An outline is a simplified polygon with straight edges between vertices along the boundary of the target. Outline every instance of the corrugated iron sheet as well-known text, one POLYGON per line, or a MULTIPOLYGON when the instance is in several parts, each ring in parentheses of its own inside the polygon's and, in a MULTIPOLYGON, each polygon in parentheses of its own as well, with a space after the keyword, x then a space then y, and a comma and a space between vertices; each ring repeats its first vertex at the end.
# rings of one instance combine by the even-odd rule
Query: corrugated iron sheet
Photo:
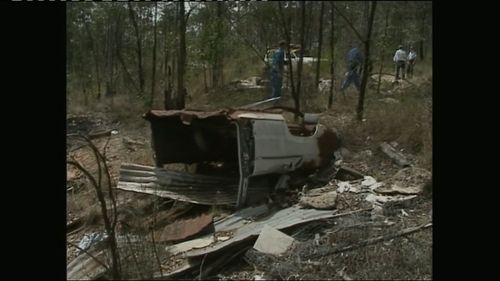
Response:
POLYGON ((154 167, 126 163, 121 166, 120 173, 120 179, 117 186, 118 189, 154 195, 161 197, 187 202, 208 205, 223 205, 236 203, 237 189, 237 179, 231 179, 190 174, 176 171, 172 171, 154 167))
MULTIPOLYGON (((316 220, 334 217, 335 211, 310 209, 302 209, 297 205, 280 210, 270 216, 251 222, 245 224, 236 230, 234 236, 228 240, 218 243, 216 243, 206 248, 193 250, 184 254, 184 256, 190 258, 215 252, 230 245, 244 240, 252 236, 259 235, 261 231, 266 224, 276 229, 282 229, 299 224, 316 220)), ((219 225, 218 231, 223 231, 229 229, 230 225, 229 224, 225 227, 220 227, 219 225)), ((242 217, 241 220, 245 220, 242 217)))

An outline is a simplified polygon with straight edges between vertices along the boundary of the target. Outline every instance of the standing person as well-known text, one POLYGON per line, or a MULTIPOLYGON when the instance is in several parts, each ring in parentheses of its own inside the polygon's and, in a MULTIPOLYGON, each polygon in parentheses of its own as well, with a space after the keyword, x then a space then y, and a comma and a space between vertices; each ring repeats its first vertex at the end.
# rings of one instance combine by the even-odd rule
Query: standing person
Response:
POLYGON ((341 90, 344 94, 345 89, 353 82, 359 92, 360 86, 359 75, 361 72, 361 67, 363 60, 363 55, 357 46, 357 44, 353 43, 351 48, 347 55, 347 62, 348 68, 346 73, 344 82, 342 83, 341 90))
POLYGON ((279 42, 279 49, 274 53, 272 57, 271 68, 271 85, 272 89, 271 98, 280 97, 281 95, 281 91, 283 79, 284 63, 285 65, 284 56, 285 58, 284 49, 286 42, 283 40, 279 42))
POLYGON ((412 78, 413 76, 414 67, 417 55, 413 47, 410 47, 410 49, 408 54, 408 58, 407 74, 408 78, 412 78))
POLYGON ((403 45, 399 45, 397 50, 394 56, 393 60, 396 64, 396 80, 397 80, 401 79, 399 77, 400 69, 403 81, 405 78, 405 66, 407 58, 406 52, 403 49, 403 45))

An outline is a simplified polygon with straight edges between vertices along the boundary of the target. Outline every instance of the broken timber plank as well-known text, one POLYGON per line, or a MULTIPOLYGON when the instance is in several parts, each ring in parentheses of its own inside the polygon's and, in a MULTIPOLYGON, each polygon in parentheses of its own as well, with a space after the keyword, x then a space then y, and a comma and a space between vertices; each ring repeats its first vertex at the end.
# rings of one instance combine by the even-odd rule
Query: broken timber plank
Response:
POLYGON ((387 143, 383 141, 380 145, 381 150, 396 163, 401 166, 404 167, 410 166, 410 164, 406 157, 399 152, 393 147, 387 143))

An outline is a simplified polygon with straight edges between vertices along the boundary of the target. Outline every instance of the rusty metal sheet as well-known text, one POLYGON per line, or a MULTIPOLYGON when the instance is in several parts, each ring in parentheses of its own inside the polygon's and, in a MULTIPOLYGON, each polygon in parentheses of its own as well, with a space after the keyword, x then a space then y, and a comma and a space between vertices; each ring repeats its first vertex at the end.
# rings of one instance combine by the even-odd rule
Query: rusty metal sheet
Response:
MULTIPOLYGON (((209 205, 232 205, 236 204, 238 191, 238 179, 194 174, 141 165, 124 163, 120 170, 120 178, 116 189, 154 195, 160 197, 198 204, 209 205)), ((267 192, 266 186, 258 186, 248 191, 248 196, 253 197, 257 197, 267 192)))
POLYGON ((239 210, 236 212, 214 223, 215 228, 215 232, 223 232, 232 231, 241 227, 245 225, 247 222, 252 221, 259 217, 263 216, 269 212, 269 207, 264 204, 263 205, 253 206, 239 210))
POLYGON ((223 116, 227 116, 227 110, 209 111, 182 110, 151 110, 143 115, 143 119, 150 120, 158 118, 165 118, 175 116, 190 116, 195 117, 201 119, 210 117, 223 116))
POLYGON ((152 110, 144 114, 143 118, 147 120, 152 120, 157 119, 168 118, 176 116, 187 123, 190 123, 191 120, 195 118, 200 119, 215 117, 224 117, 230 120, 234 120, 242 118, 255 119, 261 119, 284 120, 284 118, 281 113, 270 112, 265 109, 260 110, 258 109, 249 110, 245 110, 223 109, 225 110, 211 111, 181 110, 152 110))
POLYGON ((168 198, 176 200, 198 204, 209 205, 231 205, 236 203, 236 195, 237 191, 235 191, 230 194, 218 194, 217 191, 207 191, 189 192, 188 188, 187 190, 174 191, 162 190, 160 185, 153 183, 149 184, 139 183, 128 183, 118 182, 117 189, 153 195, 164 198, 168 198))
POLYGON ((273 214, 265 218, 247 223, 243 226, 237 229, 233 237, 223 242, 217 243, 205 248, 189 251, 183 255, 190 258, 215 252, 226 247, 244 240, 253 236, 259 235, 265 224, 279 230, 303 223, 316 220, 330 218, 335 215, 336 211, 308 209, 302 209, 297 205, 294 206, 280 210, 273 214))
POLYGON ((165 169, 148 166, 124 163, 120 170, 120 178, 116 189, 155 195, 161 197, 192 203, 208 205, 228 205, 235 204, 237 193, 237 179, 232 179, 193 174, 182 172, 165 170, 165 169))
POLYGON ((198 216, 191 218, 182 220, 178 220, 166 226, 162 229, 154 232, 155 241, 162 242, 167 241, 171 241, 184 239, 195 234, 199 232, 205 228, 212 223, 213 219, 213 214, 210 212, 206 213, 203 213, 198 216))

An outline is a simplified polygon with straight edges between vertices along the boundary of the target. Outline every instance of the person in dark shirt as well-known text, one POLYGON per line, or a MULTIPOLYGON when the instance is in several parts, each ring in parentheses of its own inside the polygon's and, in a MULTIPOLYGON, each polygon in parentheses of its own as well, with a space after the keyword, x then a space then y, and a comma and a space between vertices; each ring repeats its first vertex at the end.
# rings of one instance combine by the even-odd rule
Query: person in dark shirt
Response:
POLYGON ((285 56, 284 49, 286 44, 287 43, 283 40, 279 42, 279 49, 274 53, 272 57, 271 68, 271 84, 272 90, 271 97, 273 98, 281 96, 281 91, 283 79, 283 75, 285 60, 284 61, 285 56))
POLYGON ((344 93, 344 92, 349 86, 353 82, 359 92, 360 86, 360 81, 359 77, 362 63, 364 58, 362 53, 356 45, 357 44, 352 44, 352 48, 349 51, 347 55, 347 62, 348 68, 343 82, 340 90, 344 93))

